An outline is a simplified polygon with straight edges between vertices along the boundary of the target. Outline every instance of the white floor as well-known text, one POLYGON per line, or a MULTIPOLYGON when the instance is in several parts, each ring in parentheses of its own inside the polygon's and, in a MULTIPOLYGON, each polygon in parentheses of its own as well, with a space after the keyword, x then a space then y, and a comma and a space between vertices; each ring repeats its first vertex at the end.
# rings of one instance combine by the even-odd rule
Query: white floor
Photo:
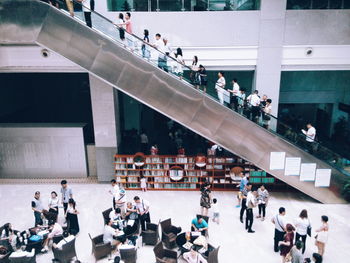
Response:
MULTIPOLYGON (((273 193, 267 211, 267 219, 263 222, 256 219, 253 226, 256 233, 250 234, 245 231, 243 225, 239 221, 239 209, 235 208, 236 202, 235 193, 229 192, 214 192, 213 194, 218 200, 221 218, 220 226, 210 222, 209 227, 210 243, 215 246, 220 246, 219 261, 223 263, 239 262, 250 263, 261 262, 266 263, 281 262, 281 257, 273 252, 273 237, 274 227, 270 220, 280 206, 285 206, 288 218, 293 222, 303 208, 308 210, 314 229, 320 225, 320 216, 324 214, 329 216, 330 232, 329 240, 326 249, 324 262, 335 263, 346 262, 346 258, 350 258, 350 228, 348 223, 350 216, 350 205, 324 205, 317 203, 301 194, 291 193, 273 193)), ((71 184, 80 213, 79 218, 81 231, 77 238, 77 252, 79 259, 83 262, 95 262, 91 254, 91 244, 87 234, 90 233, 94 236, 103 233, 103 221, 101 212, 111 206, 111 197, 108 193, 109 185, 105 184, 71 184)), ((199 192, 193 191, 186 192, 182 191, 151 191, 144 193, 137 191, 127 191, 129 201, 137 194, 151 202, 151 220, 156 223, 160 219, 172 218, 173 224, 181 226, 183 230, 189 230, 191 220, 199 210, 199 192)), ((38 185, 30 184, 24 185, 0 185, 0 199, 2 203, 0 218, 0 225, 10 221, 16 229, 20 230, 30 228, 34 223, 34 217, 30 206, 32 197, 35 191, 41 191, 43 199, 46 203, 50 192, 54 190, 59 192, 59 185, 42 184, 38 185)), ((154 263, 153 246, 144 246, 138 250, 138 263, 154 263)), ((308 238, 305 256, 309 256, 316 251, 313 238, 308 238)), ((50 263, 52 258, 52 252, 37 257, 37 263, 50 263)), ((109 262, 105 259, 98 262, 109 262)))

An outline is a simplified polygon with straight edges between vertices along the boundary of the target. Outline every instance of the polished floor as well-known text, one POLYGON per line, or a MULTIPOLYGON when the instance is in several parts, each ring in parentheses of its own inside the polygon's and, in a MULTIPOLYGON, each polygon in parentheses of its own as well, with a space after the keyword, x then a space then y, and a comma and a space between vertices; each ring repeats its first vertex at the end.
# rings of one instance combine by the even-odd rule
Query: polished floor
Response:
MULTIPOLYGON (((350 231, 349 221, 350 215, 350 205, 322 205, 301 194, 293 193, 273 193, 267 209, 267 219, 263 222, 255 218, 253 229, 257 232, 253 234, 247 233, 238 218, 239 210, 236 206, 235 192, 214 192, 213 194, 218 200, 221 219, 220 226, 210 221, 209 226, 209 241, 215 247, 220 246, 219 259, 221 263, 241 262, 250 263, 261 262, 266 263, 281 262, 281 257, 273 252, 273 235, 274 227, 270 220, 281 205, 287 209, 287 216, 290 222, 294 222, 302 208, 308 209, 314 231, 320 224, 320 216, 324 214, 329 215, 330 232, 329 239, 326 249, 324 262, 335 263, 346 262, 345 258, 350 258, 350 245, 349 241, 350 231)), ((103 221, 101 212, 111 206, 111 197, 108 192, 109 184, 71 184, 78 205, 77 207, 80 212, 79 219, 81 231, 77 238, 77 253, 79 260, 85 263, 95 262, 91 254, 91 244, 88 236, 88 232, 93 236, 103 233, 103 221)), ((167 191, 151 191, 144 193, 137 191, 127 191, 128 201, 137 195, 151 202, 151 218, 153 222, 157 222, 161 219, 172 218, 173 224, 181 226, 184 231, 189 229, 191 220, 199 210, 199 192, 167 191)), ((18 185, 1 184, 0 189, 0 199, 2 203, 0 218, 0 225, 10 221, 16 229, 22 230, 31 227, 34 222, 34 217, 30 206, 32 197, 35 191, 41 191, 44 204, 47 203, 50 192, 54 190, 59 192, 60 185, 46 184, 28 184, 18 185)), ((143 246, 138 251, 138 263, 155 263, 152 246, 143 246)), ((309 256, 316 251, 313 238, 308 238, 305 256, 309 256)), ((52 252, 37 256, 37 263, 50 263, 52 258, 52 252)), ((106 259, 97 262, 113 262, 106 259)), ((61 216, 60 221, 64 220, 61 216)))

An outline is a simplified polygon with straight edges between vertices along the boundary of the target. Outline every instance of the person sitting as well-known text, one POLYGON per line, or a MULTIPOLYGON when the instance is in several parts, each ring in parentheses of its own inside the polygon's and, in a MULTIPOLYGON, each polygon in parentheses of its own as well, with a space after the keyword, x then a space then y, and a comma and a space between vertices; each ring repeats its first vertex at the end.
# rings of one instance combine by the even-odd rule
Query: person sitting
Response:
POLYGON ((118 230, 117 230, 112 227, 114 221, 110 220, 107 225, 105 225, 103 236, 103 243, 105 244, 109 243, 113 246, 115 246, 117 245, 117 241, 115 239, 118 233, 118 230))
POLYGON ((208 228, 208 224, 207 223, 202 217, 203 216, 198 215, 197 217, 192 220, 191 231, 196 231, 201 232, 202 235, 205 235, 208 228))
POLYGON ((191 263, 207 263, 207 260, 199 253, 195 250, 194 246, 192 246, 189 252, 187 252, 183 254, 183 258, 184 258, 186 262, 191 263))
POLYGON ((12 226, 10 223, 6 223, 3 227, 3 231, 0 234, 0 239, 6 242, 13 250, 13 252, 16 248, 17 241, 17 237, 15 234, 13 228, 12 230, 12 226))
POLYGON ((68 231, 64 231, 62 236, 64 237, 56 244, 54 241, 53 246, 53 247, 57 249, 62 249, 63 245, 73 240, 74 238, 75 240, 75 236, 74 235, 70 235, 68 231))
POLYGON ((62 239, 63 229, 61 225, 54 221, 49 221, 48 226, 49 226, 49 230, 51 230, 51 231, 48 235, 48 236, 43 245, 42 253, 43 252, 47 252, 48 250, 48 245, 51 240, 54 240, 54 243, 57 243, 62 239))
POLYGON ((111 211, 109 215, 110 220, 113 221, 113 225, 112 226, 113 228, 117 228, 121 230, 123 229, 123 221, 121 213, 121 209, 120 208, 116 208, 116 209, 111 211))
POLYGON ((131 203, 133 202, 127 202, 126 213, 126 219, 129 220, 129 219, 136 220, 138 217, 137 211, 136 207, 131 203))

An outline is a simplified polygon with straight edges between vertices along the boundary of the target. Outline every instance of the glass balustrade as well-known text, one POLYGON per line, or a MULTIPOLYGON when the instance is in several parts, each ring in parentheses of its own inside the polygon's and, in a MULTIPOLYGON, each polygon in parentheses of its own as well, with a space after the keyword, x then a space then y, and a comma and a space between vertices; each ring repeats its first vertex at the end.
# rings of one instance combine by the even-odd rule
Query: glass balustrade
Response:
MULTIPOLYGON (((193 71, 192 68, 177 61, 176 57, 173 53, 168 55, 163 52, 165 51, 145 42, 137 36, 128 34, 121 26, 91 10, 92 29, 115 41, 116 44, 121 46, 126 49, 134 55, 146 60, 153 65, 162 69, 177 78, 190 88, 199 88, 200 76, 199 71, 193 71), (183 70, 189 74, 182 75, 183 70)), ((294 145, 308 152, 321 160, 338 169, 344 174, 350 175, 347 171, 350 167, 350 160, 331 150, 321 142, 316 140, 311 143, 307 141, 307 137, 299 130, 297 130, 286 124, 274 116, 269 114, 264 114, 260 108, 254 108, 246 99, 244 100, 239 96, 234 96, 229 92, 220 90, 224 95, 222 104, 244 117, 267 129, 271 132, 285 139, 294 145)), ((80 12, 75 12, 74 18, 80 22, 85 24, 84 15, 80 12)), ((217 101, 218 101, 218 93, 203 94, 217 101)), ((207 86, 217 87, 217 83, 212 81, 208 81, 207 86)), ((66 5, 62 5, 62 11, 69 15, 66 5)), ((232 89, 230 84, 225 86, 232 89)), ((89 12, 88 8, 82 9, 89 12)), ((199 90, 197 91, 203 93, 203 91, 199 90)))
POLYGON ((350 7, 350 1, 346 0, 287 0, 287 9, 349 9, 350 7))
POLYGON ((108 11, 149 11, 156 12, 154 11, 168 12, 191 11, 224 11, 247 10, 256 10, 260 9, 260 0, 107 0, 107 5, 108 11))

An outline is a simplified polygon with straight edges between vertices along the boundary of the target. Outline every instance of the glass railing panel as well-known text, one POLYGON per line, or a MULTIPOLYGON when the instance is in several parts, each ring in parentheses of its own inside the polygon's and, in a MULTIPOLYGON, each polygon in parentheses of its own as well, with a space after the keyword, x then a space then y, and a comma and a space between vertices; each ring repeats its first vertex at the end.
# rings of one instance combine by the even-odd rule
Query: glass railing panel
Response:
POLYGON ((243 10, 258 10, 260 6, 260 0, 211 0, 209 2, 209 10, 212 11, 224 11, 243 10))
POLYGON ((313 0, 287 0, 287 9, 310 9, 311 7, 311 1, 313 0))
POLYGON ((312 0, 312 9, 328 9, 329 0, 312 0))
POLYGON ((341 9, 343 8, 342 6, 342 2, 345 0, 333 0, 329 2, 329 9, 341 9))
MULTIPOLYGON (((202 93, 205 86, 206 88, 206 95, 217 101, 220 99, 216 88, 218 83, 206 80, 204 84, 205 76, 204 72, 199 72, 197 67, 193 68, 182 64, 182 60, 177 61, 177 59, 173 52, 166 56, 163 45, 164 41, 154 45, 149 45, 137 36, 129 34, 122 29, 122 25, 119 25, 117 21, 113 22, 99 14, 91 11, 92 29, 108 37, 116 43, 126 49, 134 55, 144 59, 179 79, 188 84, 189 88, 200 88, 202 93), (125 38, 122 38, 120 32, 124 32, 125 38), (182 74, 183 70, 185 74, 182 74)), ((222 104, 248 119, 276 134, 284 138, 298 147, 310 153, 334 167, 343 170, 350 166, 350 161, 326 147, 320 141, 315 141, 311 144, 306 141, 306 137, 301 131, 286 124, 272 115, 264 113, 262 108, 253 108, 247 100, 240 97, 234 97, 227 91, 223 91, 224 94, 222 104)), ((78 20, 82 23, 85 23, 85 17, 82 12, 75 12, 74 18, 78 20)), ((232 90, 232 84, 226 80, 226 89, 232 90)))
POLYGON ((183 11, 183 0, 158 0, 159 4, 159 10, 162 11, 183 11))

